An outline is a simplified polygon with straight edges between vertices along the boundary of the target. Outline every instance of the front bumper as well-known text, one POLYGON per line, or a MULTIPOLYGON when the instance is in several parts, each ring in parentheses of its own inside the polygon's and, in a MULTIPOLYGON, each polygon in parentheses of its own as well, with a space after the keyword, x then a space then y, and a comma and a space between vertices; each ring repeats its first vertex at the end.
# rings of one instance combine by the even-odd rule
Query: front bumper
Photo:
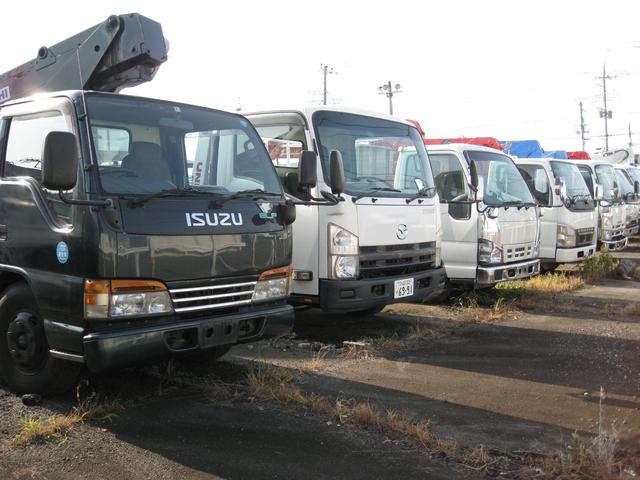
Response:
POLYGON ((594 255, 596 250, 596 244, 592 244, 590 245, 572 248, 556 248, 556 254, 555 258, 554 263, 572 263, 579 262, 594 255))
POLYGON ((627 238, 628 237, 632 236, 637 235, 640 229, 640 225, 638 224, 638 220, 633 220, 635 221, 630 222, 625 225, 625 229, 624 234, 627 238))
POLYGON ((84 359, 90 371, 97 372, 154 361, 167 357, 171 354, 211 348, 218 346, 253 341, 263 337, 279 336, 289 333, 293 327, 294 315, 293 307, 286 305, 279 305, 254 311, 216 316, 211 316, 168 324, 139 328, 132 330, 124 330, 89 333, 83 336, 84 359))
POLYGON ((390 277, 350 280, 320 279, 319 286, 320 307, 326 312, 346 312, 363 310, 400 302, 408 303, 421 301, 428 296, 443 289, 445 285, 445 271, 443 267, 437 268, 417 273, 390 277), (408 279, 413 277, 414 283, 414 295, 394 299, 394 281, 408 279))
POLYGON ((536 259, 527 261, 487 267, 479 266, 477 270, 476 282, 478 285, 487 286, 506 281, 528 278, 540 272, 540 263, 539 259, 536 259))
POLYGON ((620 238, 611 240, 599 240, 599 242, 607 246, 608 251, 618 251, 622 250, 626 247, 628 242, 628 238, 624 237, 620 238))

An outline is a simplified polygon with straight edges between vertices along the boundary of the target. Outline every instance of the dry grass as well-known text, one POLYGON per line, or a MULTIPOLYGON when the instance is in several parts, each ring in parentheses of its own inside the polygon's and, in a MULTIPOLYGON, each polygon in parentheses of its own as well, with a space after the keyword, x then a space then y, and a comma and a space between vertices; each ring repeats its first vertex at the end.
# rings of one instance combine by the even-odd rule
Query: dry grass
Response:
POLYGON ((18 433, 12 439, 13 446, 24 446, 40 442, 53 440, 64 441, 67 437, 79 424, 83 423, 86 415, 74 410, 66 415, 56 415, 48 417, 26 417, 21 420, 21 427, 18 433))
POLYGON ((635 303, 631 304, 623 308, 621 312, 623 316, 631 317, 640 318, 640 303, 635 303))
MULTIPOLYGON (((569 275, 561 273, 549 273, 551 274, 540 275, 518 282, 519 286, 528 292, 543 293, 560 293, 577 289, 585 286, 585 281, 582 276, 576 275, 569 275)), ((516 282, 506 282, 504 285, 507 289, 510 284, 516 284, 516 282)))
POLYGON ((378 429, 380 429, 382 425, 382 418, 379 413, 374 410, 368 402, 366 403, 359 403, 354 407, 353 414, 353 421, 357 424, 363 426, 372 427, 378 429))
POLYGON ((346 360, 357 360, 370 359, 376 356, 375 355, 371 344, 367 342, 361 342, 364 344, 353 343, 345 344, 342 352, 341 357, 346 360))
POLYGON ((325 397, 304 392, 296 385, 301 379, 301 373, 296 371, 266 363, 259 362, 254 365, 246 375, 246 385, 248 394, 255 398, 275 401, 279 403, 297 405, 317 413, 326 413, 334 411, 330 401, 325 397))

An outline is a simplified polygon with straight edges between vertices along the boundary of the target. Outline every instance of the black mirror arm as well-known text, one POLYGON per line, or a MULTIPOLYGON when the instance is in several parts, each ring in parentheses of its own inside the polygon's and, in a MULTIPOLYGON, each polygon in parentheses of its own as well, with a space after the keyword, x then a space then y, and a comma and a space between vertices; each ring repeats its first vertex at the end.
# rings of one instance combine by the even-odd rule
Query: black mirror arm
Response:
POLYGON ((69 205, 82 205, 86 206, 107 207, 113 207, 114 203, 112 199, 109 198, 104 200, 79 200, 69 199, 64 196, 62 190, 58 191, 58 195, 62 202, 69 205))

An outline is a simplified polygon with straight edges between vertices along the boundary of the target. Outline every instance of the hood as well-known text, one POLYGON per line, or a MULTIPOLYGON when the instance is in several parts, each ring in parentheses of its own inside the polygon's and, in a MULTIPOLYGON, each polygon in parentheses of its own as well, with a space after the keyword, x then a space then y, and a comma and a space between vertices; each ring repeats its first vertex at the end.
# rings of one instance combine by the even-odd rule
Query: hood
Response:
POLYGON ((537 240, 538 228, 538 215, 536 209, 532 207, 519 209, 514 207, 510 207, 505 210, 504 208, 495 208, 498 212, 498 221, 501 234, 500 236, 501 240, 504 245, 510 245, 533 242, 537 240))
POLYGON ((437 206, 433 204, 408 206, 404 203, 399 205, 365 205, 357 204, 358 229, 360 246, 392 245, 397 244, 410 244, 428 242, 432 242, 436 240, 438 222, 439 222, 437 206))
POLYGON ((291 227, 282 225, 276 204, 260 207, 259 202, 248 199, 232 200, 223 205, 211 205, 211 198, 190 198, 153 198, 141 206, 131 207, 126 200, 120 200, 120 212, 123 233, 116 234, 115 275, 122 278, 146 278, 170 281, 201 279, 247 275, 256 275, 268 269, 290 264, 292 251, 291 227))

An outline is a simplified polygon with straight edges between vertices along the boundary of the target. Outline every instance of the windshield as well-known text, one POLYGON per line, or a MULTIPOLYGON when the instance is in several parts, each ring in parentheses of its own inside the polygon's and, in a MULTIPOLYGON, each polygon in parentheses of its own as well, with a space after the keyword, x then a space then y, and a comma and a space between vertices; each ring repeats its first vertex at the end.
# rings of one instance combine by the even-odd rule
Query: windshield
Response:
POLYGON ((375 192, 375 196, 413 196, 422 192, 428 192, 427 196, 435 196, 434 183, 424 143, 416 128, 402 123, 359 115, 339 112, 320 111, 313 114, 313 123, 315 127, 323 170, 326 182, 330 183, 329 157, 332 150, 339 150, 342 155, 345 174, 345 191, 352 195, 360 195, 375 192))
POLYGON ((492 206, 497 206, 505 204, 524 204, 536 203, 520 172, 511 159, 507 156, 503 154, 491 152, 474 150, 468 150, 464 152, 468 161, 474 161, 476 164, 478 175, 482 177, 484 181, 484 198, 483 203, 492 206))
POLYGON ((640 182, 640 170, 636 167, 627 167, 626 171, 634 182, 636 181, 640 182))
POLYGON ((620 192, 623 198, 627 199, 630 196, 634 196, 634 188, 632 183, 625 171, 617 168, 615 168, 616 179, 618 183, 620 192))
POLYGON ((147 195, 165 191, 180 190, 192 191, 197 190, 225 195, 247 190, 261 190, 278 193, 282 192, 279 181, 262 142, 249 122, 241 116, 207 109, 152 100, 126 97, 88 95, 87 103, 95 156, 102 188, 108 194, 147 195))
POLYGON ((575 164, 557 161, 550 162, 555 179, 560 178, 564 179, 567 190, 567 195, 571 202, 570 208, 577 206, 579 207, 583 205, 593 208, 594 206, 592 195, 584 179, 583 175, 575 164))
POLYGON ((616 179, 614 168, 610 165, 596 165, 595 170, 597 182, 601 184, 603 188, 603 198, 608 202, 613 202, 614 200, 612 193, 616 179))

